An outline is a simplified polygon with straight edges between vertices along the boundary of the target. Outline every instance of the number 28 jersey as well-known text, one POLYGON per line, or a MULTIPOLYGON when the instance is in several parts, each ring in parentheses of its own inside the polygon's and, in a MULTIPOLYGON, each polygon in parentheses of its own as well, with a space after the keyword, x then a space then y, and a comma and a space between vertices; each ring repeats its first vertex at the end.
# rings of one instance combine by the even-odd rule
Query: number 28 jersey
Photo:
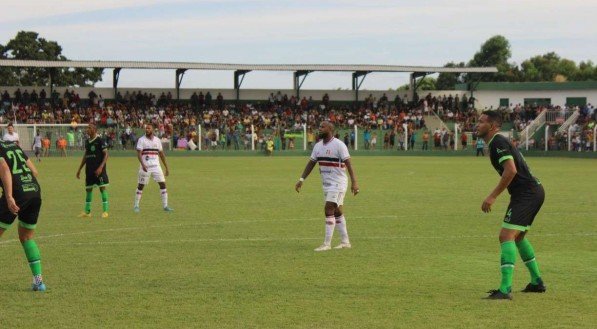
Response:
POLYGON ((162 151, 162 144, 160 139, 154 135, 153 135, 151 139, 146 137, 145 134, 138 139, 136 149, 141 152, 142 161, 148 169, 151 168, 156 168, 160 166, 159 159, 159 152, 162 151))
MULTIPOLYGON (((12 182, 13 196, 15 200, 19 201, 33 197, 39 197, 41 193, 41 189, 37 180, 33 175, 27 164, 28 157, 16 143, 8 142, 0 142, 0 156, 6 163, 12 176, 12 182)), ((4 187, 0 180, 0 184, 4 191, 4 187)))
POLYGON ((343 142, 336 138, 332 138, 328 143, 325 143, 321 140, 315 144, 311 155, 310 160, 319 164, 323 187, 323 192, 345 192, 347 188, 347 178, 345 161, 350 158, 347 147, 343 142))

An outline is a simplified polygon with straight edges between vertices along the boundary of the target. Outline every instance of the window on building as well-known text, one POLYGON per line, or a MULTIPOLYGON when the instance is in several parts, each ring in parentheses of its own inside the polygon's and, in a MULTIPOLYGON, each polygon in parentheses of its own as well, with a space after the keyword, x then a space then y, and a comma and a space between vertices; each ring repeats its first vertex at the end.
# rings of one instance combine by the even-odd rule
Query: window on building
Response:
POLYGON ((567 97, 566 100, 566 105, 570 107, 578 106, 581 107, 585 106, 587 103, 587 98, 585 97, 567 97))
POLYGON ((524 101, 524 105, 527 106, 547 106, 551 104, 551 99, 549 98, 525 98, 524 101))

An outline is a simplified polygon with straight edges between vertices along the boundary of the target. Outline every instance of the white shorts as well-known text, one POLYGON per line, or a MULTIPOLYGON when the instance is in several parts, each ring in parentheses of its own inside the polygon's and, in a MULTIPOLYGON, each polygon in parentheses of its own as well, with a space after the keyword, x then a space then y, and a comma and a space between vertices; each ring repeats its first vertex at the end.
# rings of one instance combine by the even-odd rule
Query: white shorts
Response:
POLYGON ((331 202, 336 204, 339 206, 343 205, 344 198, 345 196, 345 192, 335 191, 331 191, 325 192, 324 190, 324 198, 326 202, 331 202))
POLYGON ((142 167, 139 169, 138 178, 138 183, 144 185, 145 185, 149 182, 149 178, 152 177, 155 182, 165 182, 165 179, 161 166, 156 166, 158 167, 147 168, 147 172, 143 171, 142 167))

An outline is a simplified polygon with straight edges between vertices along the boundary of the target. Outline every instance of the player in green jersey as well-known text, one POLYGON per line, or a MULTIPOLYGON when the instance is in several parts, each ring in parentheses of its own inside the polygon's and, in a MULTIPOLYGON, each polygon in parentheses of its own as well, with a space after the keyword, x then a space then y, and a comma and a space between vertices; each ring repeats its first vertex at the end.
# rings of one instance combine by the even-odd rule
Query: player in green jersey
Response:
POLYGON ((97 129, 95 125, 90 123, 87 128, 87 132, 88 138, 85 143, 85 151, 76 175, 79 180, 82 168, 86 166, 86 196, 84 212, 78 217, 91 217, 91 206, 93 194, 93 187, 98 186, 101 194, 103 210, 102 218, 107 218, 109 209, 108 194, 106 188, 109 184, 109 181, 106 168, 106 164, 108 157, 107 145, 97 134, 97 129))
POLYGON ((523 291, 541 293, 546 291, 535 256, 534 250, 526 236, 545 199, 545 192, 539 180, 533 176, 522 154, 503 136, 498 133, 501 127, 502 121, 501 115, 494 111, 486 111, 480 116, 477 127, 477 134, 479 138, 483 138, 488 145, 491 164, 501 177, 499 183, 483 202, 481 207, 483 212, 488 213, 499 195, 506 189, 510 195, 510 202, 503 221, 499 237, 501 245, 501 269, 502 279, 499 289, 491 290, 488 299, 512 299, 511 290, 513 273, 517 250, 530 273, 530 282, 523 291))
POLYGON ((41 259, 39 249, 33 238, 41 206, 41 189, 36 178, 38 174, 36 169, 32 162, 17 144, 12 142, 0 142, 0 180, 3 191, 0 201, 0 237, 9 228, 17 217, 19 221, 18 234, 33 276, 32 290, 37 291, 45 291, 46 287, 42 278, 41 259))

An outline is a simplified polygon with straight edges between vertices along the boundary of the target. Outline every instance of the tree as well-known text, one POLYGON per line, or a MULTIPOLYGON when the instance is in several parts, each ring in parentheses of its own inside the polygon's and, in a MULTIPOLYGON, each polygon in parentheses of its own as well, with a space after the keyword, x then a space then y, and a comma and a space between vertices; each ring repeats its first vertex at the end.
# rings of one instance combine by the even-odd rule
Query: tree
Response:
POLYGON ((492 74, 478 74, 472 73, 465 76, 465 82, 480 81, 518 81, 519 77, 517 66, 508 62, 511 56, 510 43, 504 36, 496 35, 487 40, 469 62, 467 66, 476 67, 490 67, 494 66, 498 69, 498 73, 492 74))
MULTIPOLYGON (((417 90, 436 90, 436 79, 431 77, 425 77, 421 79, 423 80, 418 80, 417 83, 418 85, 417 90)), ((407 91, 411 88, 409 84, 405 84, 401 86, 400 86, 395 90, 399 91, 407 91)))
POLYGON ((431 90, 436 90, 436 79, 432 77, 424 77, 419 83, 418 90, 426 90, 424 91, 431 90))
POLYGON ((597 80, 597 66, 595 66, 593 62, 589 60, 585 62, 581 61, 578 66, 578 70, 573 78, 574 81, 576 81, 597 80))
MULTIPOLYGON (((440 73, 438 77, 436 82, 436 86, 437 90, 453 90, 456 84, 463 82, 462 75, 461 73, 440 73)), ((465 67, 465 63, 463 62, 456 64, 454 62, 450 62, 446 64, 445 63, 444 67, 449 68, 453 68, 458 67, 462 68, 465 67)))
MULTIPOLYGON (((579 73, 579 69, 574 61, 567 59, 563 59, 554 52, 549 52, 547 54, 536 56, 524 61, 521 65, 524 81, 558 81, 577 80, 578 78, 582 78, 579 73)), ((585 74, 591 69, 584 64, 585 74)))
MULTIPOLYGON (((80 68, 75 69, 71 68, 24 68, 2 67, 0 70, 0 85, 15 85, 22 86, 45 85, 49 84, 51 73, 53 84, 64 86, 91 86, 102 79, 103 69, 99 68, 92 69, 80 68)), ((5 59, 40 60, 51 60, 64 61, 69 60, 62 53, 62 47, 55 41, 50 41, 40 37, 37 32, 27 31, 21 31, 4 46, 0 45, 0 58, 5 59)))

